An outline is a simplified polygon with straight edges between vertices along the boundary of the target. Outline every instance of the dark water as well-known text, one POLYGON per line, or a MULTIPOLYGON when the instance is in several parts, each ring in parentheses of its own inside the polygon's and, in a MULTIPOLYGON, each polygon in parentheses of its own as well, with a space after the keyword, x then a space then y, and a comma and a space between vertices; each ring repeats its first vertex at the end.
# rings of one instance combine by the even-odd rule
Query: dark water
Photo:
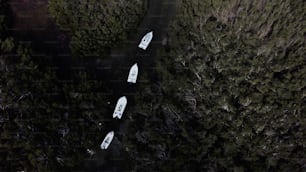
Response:
MULTIPOLYGON (((167 33, 166 27, 175 13, 176 5, 176 1, 172 0, 156 0, 148 2, 148 10, 142 22, 138 28, 137 33, 133 34, 131 39, 126 45, 124 50, 115 48, 111 50, 110 60, 112 64, 108 64, 111 70, 108 76, 111 76, 110 84, 112 88, 114 88, 112 101, 114 105, 119 97, 124 95, 127 96, 128 104, 126 111, 128 111, 130 106, 138 106, 133 102, 134 95, 142 91, 136 86, 144 82, 151 82, 157 79, 155 77, 154 59, 157 49, 164 48, 162 45, 162 40, 166 37, 167 33), (138 80, 136 85, 131 85, 126 82, 128 72, 131 66, 137 62, 139 67, 139 76, 145 73, 149 75, 149 80, 138 80), (154 31, 154 36, 152 42, 146 51, 138 48, 139 41, 148 31, 154 31)), ((95 162, 92 162, 92 165, 101 163, 101 160, 106 156, 112 156, 115 160, 106 162, 112 171, 126 171, 127 167, 131 165, 135 165, 125 151, 123 150, 122 145, 118 144, 117 140, 115 140, 110 147, 110 152, 101 152, 97 155, 103 158, 97 158, 95 162), (121 149, 120 153, 117 152, 121 149)), ((125 135, 126 127, 128 124, 128 120, 124 117, 119 123, 115 122, 109 127, 115 130, 115 135, 125 135)), ((96 167, 90 170, 98 169, 106 169, 95 166, 96 167)), ((98 75, 105 75, 105 73, 101 73, 98 75)), ((106 67, 106 64, 102 65, 106 67)))
MULTIPOLYGON (((69 37, 65 32, 60 30, 55 24, 52 18, 48 15, 46 6, 48 0, 35 1, 25 0, 12 0, 10 3, 11 8, 10 33, 17 40, 31 43, 35 56, 52 62, 52 66, 57 70, 58 77, 63 80, 68 79, 71 75, 71 71, 77 69, 83 69, 96 75, 98 80, 102 80, 111 88, 111 92, 108 97, 110 103, 109 107, 115 107, 118 98, 124 95, 127 96, 128 102, 127 112, 129 107, 136 106, 134 102, 134 95, 142 91, 138 89, 138 85, 144 82, 150 82, 156 80, 154 72, 154 58, 158 49, 164 48, 161 41, 167 36, 167 32, 166 28, 171 18, 174 16, 177 2, 176 0, 152 0, 147 2, 147 12, 142 22, 136 30, 130 37, 129 41, 125 42, 122 47, 110 49, 110 57, 104 59, 100 57, 92 57, 85 59, 77 59, 72 57, 69 47, 69 37), (139 68, 139 76, 147 73, 150 80, 138 80, 137 84, 131 85, 126 82, 129 69, 137 61, 139 68), (145 51, 137 47, 142 37, 149 31, 154 31, 154 36, 149 48, 145 51)), ((128 125, 128 121, 125 115, 122 120, 112 120, 111 115, 109 115, 108 123, 104 127, 115 131, 115 137, 108 150, 104 151, 100 150, 92 159, 85 160, 83 164, 75 168, 75 170, 100 171, 128 171, 133 163, 120 141, 121 137, 126 134, 126 125, 128 125)), ((113 108, 110 108, 108 113, 112 114, 113 108)))

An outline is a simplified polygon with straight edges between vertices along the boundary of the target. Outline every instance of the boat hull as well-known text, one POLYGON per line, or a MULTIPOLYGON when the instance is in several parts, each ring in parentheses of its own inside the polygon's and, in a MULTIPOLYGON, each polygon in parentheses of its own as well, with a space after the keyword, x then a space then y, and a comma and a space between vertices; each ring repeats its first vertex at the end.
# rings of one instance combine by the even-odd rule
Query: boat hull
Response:
POLYGON ((107 149, 111 143, 113 139, 114 135, 114 132, 112 131, 108 133, 105 137, 103 141, 100 146, 101 149, 107 149))
POLYGON ((137 46, 140 48, 144 50, 146 50, 153 38, 153 31, 152 31, 148 33, 142 38, 142 39, 139 45, 137 46))
POLYGON ((138 63, 134 64, 131 68, 129 72, 129 76, 128 77, 127 82, 132 83, 136 83, 138 75, 138 68, 137 64, 138 63))
POLYGON ((127 100, 125 96, 122 97, 118 99, 120 100, 118 100, 113 114, 113 118, 116 118, 121 119, 127 104, 127 100))

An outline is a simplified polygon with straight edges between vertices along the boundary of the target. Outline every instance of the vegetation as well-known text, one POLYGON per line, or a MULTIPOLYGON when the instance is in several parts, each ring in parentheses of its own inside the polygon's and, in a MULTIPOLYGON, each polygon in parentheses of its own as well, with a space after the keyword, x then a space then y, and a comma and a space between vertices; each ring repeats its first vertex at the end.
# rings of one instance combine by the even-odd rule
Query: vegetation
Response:
POLYGON ((105 126, 105 114, 107 95, 99 91, 100 89, 107 90, 101 81, 95 81, 95 76, 89 76, 87 71, 74 73, 71 81, 61 81, 56 75, 55 71, 51 68, 44 68, 37 64, 33 58, 29 49, 19 45, 17 51, 18 55, 14 57, 14 63, 10 58, 11 66, 7 62, 4 70, 1 75, 1 109, 2 113, 1 118, 1 137, 0 141, 2 158, 0 171, 11 171, 16 169, 33 171, 34 170, 43 171, 58 170, 64 168, 71 168, 75 167, 89 157, 85 149, 98 149, 97 145, 101 140, 103 136, 99 135, 93 137, 93 133, 105 132, 98 123, 100 122, 105 126))
MULTIPOLYGON (((182 0, 177 16, 169 27, 169 44, 165 50, 161 50, 157 53, 156 76, 150 83, 143 82, 139 85, 140 93, 136 95, 135 107, 129 107, 128 114, 127 132, 118 139, 133 160, 134 171, 239 171, 305 171, 306 157, 306 110, 305 101, 306 97, 305 24, 305 2, 301 0, 262 1, 182 0)), ((49 58, 36 57, 31 46, 9 37, 6 31, 7 16, 0 11, 0 167, 0 171, 64 171, 80 170, 84 160, 90 157, 87 149, 93 152, 99 149, 99 144, 108 131, 106 127, 109 114, 107 103, 111 89, 95 75, 86 70, 75 70, 69 76, 69 80, 61 80, 58 74, 58 69, 49 58)), ((129 32, 136 27, 143 13, 143 1, 99 1, 89 0, 76 3, 50 0, 49 9, 59 26, 71 35, 71 49, 76 55, 105 54, 106 50, 126 38, 129 32)), ((0 9, 8 8, 6 1, 0 0, 0 9)), ((141 79, 148 78, 151 74, 142 74, 141 79)))
MULTIPOLYGON (((94 135, 97 133, 104 133, 108 132, 103 127, 106 123, 106 102, 108 98, 106 93, 110 92, 102 81, 97 80, 96 76, 88 71, 73 71, 69 80, 61 80, 57 74, 58 70, 57 66, 52 66, 53 62, 49 58, 39 57, 32 50, 31 46, 25 43, 19 42, 8 36, 6 29, 6 23, 7 15, 3 14, 0 19, 0 61, 1 76, 0 81, 0 161, 0 171, 55 171, 78 168, 84 160, 90 157, 86 150, 89 149, 95 151, 104 136, 102 134, 94 135)), ((5 0, 0 7, 7 8, 5 0)))
POLYGON ((89 0, 74 2, 58 0, 51 0, 49 3, 49 10, 51 14, 55 19, 60 28, 69 32, 71 36, 70 48, 75 56, 82 56, 105 55, 110 48, 117 45, 127 38, 129 32, 135 29, 139 23, 144 13, 144 1, 140 0, 132 0, 126 1, 118 0, 112 1, 104 0, 100 1, 96 0, 89 0))
POLYGON ((260 171, 305 171, 306 153, 306 109, 305 102, 306 98, 305 23, 305 2, 285 0, 279 1, 249 1, 245 0, 235 1, 225 1, 221 0, 211 1, 183 0, 176 19, 169 28, 170 44, 170 51, 161 51, 157 57, 161 57, 157 63, 159 79, 143 87, 144 91, 136 103, 140 105, 129 112, 130 122, 127 138, 124 143, 136 161, 135 171, 260 171))

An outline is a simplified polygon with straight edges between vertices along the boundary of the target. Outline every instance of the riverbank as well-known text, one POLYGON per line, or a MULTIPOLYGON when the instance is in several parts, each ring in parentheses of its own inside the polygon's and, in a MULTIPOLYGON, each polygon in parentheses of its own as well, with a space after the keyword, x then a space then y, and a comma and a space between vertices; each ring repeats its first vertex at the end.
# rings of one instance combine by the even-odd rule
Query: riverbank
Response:
MULTIPOLYGON (((113 75, 107 76, 111 71, 106 72, 102 69, 108 69, 107 63, 95 64, 94 68, 90 68, 90 60, 82 60, 72 57, 69 46, 69 34, 56 25, 47 8, 48 1, 10 1, 11 14, 5 17, 10 18, 4 37, 12 36, 14 39, 3 42, 2 48, 6 50, 5 54, 1 53, 2 62, 1 93, 1 114, 0 118, 1 136, 0 142, 1 146, 2 164, 0 170, 5 171, 19 170, 32 171, 58 171, 86 168, 80 164, 91 157, 87 150, 95 152, 99 150, 99 146, 105 134, 111 129, 117 130, 118 123, 113 121, 111 116, 116 97, 112 96, 116 90, 109 85, 116 80, 113 75), (63 33, 67 39, 63 43, 61 40, 63 33), (100 69, 104 74, 97 73, 100 69)), ((111 162, 106 158, 107 166, 112 167, 111 162)))
MULTIPOLYGON (((33 7, 42 7, 35 12, 38 21, 27 19, 19 21, 20 34, 28 35, 34 46, 20 43, 21 37, 12 34, 15 40, 1 30, 1 66, 0 171, 95 171, 99 170, 110 171, 288 171, 305 171, 306 129, 305 91, 306 86, 305 41, 305 3, 301 1, 292 2, 288 0, 251 2, 246 0, 225 2, 221 0, 211 1, 186 0, 178 1, 164 0, 150 1, 147 12, 139 26, 119 48, 109 49, 110 57, 72 58, 68 42, 64 41, 64 50, 57 46, 45 48, 45 42, 58 37, 56 24, 51 25, 55 30, 50 29, 47 15, 39 13, 48 8, 33 5, 32 1, 25 0, 19 2, 31 4, 18 7, 32 15, 33 7), (128 97, 128 106, 122 120, 113 120, 111 115, 117 99, 124 94, 128 97), (129 68, 136 62, 140 65, 140 71, 137 85, 127 85, 126 80, 129 68), (137 48, 139 41, 144 34, 153 29, 155 37, 146 52, 137 48), (107 152, 100 150, 99 145, 109 130, 115 130, 115 137, 107 152), (32 28, 48 27, 45 31, 34 32, 32 28), (53 54, 57 55, 58 61, 53 61, 53 54)), ((86 41, 95 42, 90 35, 86 41)), ((91 7, 96 16, 101 14, 91 7)), ((9 30, 14 31, 13 24, 9 30)))
POLYGON ((259 2, 239 1, 187 1, 182 1, 181 7, 169 28, 169 50, 160 50, 157 54, 156 80, 142 85, 144 90, 136 99, 136 106, 129 110, 130 123, 128 129, 128 133, 134 133, 126 137, 124 144, 128 146, 129 153, 136 163, 134 171, 301 171, 305 170, 305 128, 306 124, 305 93, 306 84, 304 81, 306 76, 304 28, 303 9, 306 4, 302 2, 276 1, 263 1, 259 2))

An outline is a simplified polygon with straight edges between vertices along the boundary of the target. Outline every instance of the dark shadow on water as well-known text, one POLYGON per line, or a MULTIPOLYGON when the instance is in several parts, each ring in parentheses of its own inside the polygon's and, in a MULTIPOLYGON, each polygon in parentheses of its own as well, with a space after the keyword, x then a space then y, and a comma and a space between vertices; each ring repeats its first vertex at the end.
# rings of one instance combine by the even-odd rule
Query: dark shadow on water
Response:
MULTIPOLYGON (((53 67, 57 69, 57 75, 60 80, 66 80, 71 78, 73 70, 83 69, 89 73, 95 75, 97 80, 102 80, 111 91, 111 93, 108 97, 110 102, 110 106, 114 107, 119 97, 124 95, 127 96, 128 104, 126 111, 135 105, 134 100, 134 95, 140 92, 137 85, 131 85, 126 82, 128 72, 131 66, 137 62, 140 67, 139 76, 147 72, 150 80, 156 80, 154 68, 155 64, 154 58, 158 49, 163 48, 161 43, 166 34, 165 30, 170 20, 173 16, 175 12, 175 2, 168 0, 154 0, 149 1, 147 14, 145 16, 136 33, 130 36, 131 40, 124 44, 125 49, 119 48, 110 49, 110 57, 103 59, 100 57, 91 57, 84 59, 73 58, 69 46, 69 38, 68 34, 60 30, 48 14, 46 6, 48 0, 43 0, 39 7, 28 0, 21 1, 17 0, 12 0, 10 3, 11 7, 9 12, 11 20, 8 21, 9 33, 18 41, 30 43, 34 53, 33 55, 41 59, 44 63, 40 65, 49 67, 53 67), (153 41, 146 51, 138 48, 138 44, 141 38, 149 31, 154 31, 154 36, 153 41), (173 2, 168 4, 164 2, 173 2), (24 17, 28 15, 32 17, 24 17), (38 15, 33 16, 34 13, 38 15)), ((78 166, 73 170, 92 171, 113 171, 129 171, 134 164, 131 157, 125 150, 120 141, 126 133, 127 117, 125 116, 120 120, 115 120, 110 116, 105 120, 108 121, 104 127, 109 129, 115 131, 115 137, 108 150, 99 150, 96 155, 78 166)), ((109 108, 108 114, 112 114, 113 108, 109 108)))

